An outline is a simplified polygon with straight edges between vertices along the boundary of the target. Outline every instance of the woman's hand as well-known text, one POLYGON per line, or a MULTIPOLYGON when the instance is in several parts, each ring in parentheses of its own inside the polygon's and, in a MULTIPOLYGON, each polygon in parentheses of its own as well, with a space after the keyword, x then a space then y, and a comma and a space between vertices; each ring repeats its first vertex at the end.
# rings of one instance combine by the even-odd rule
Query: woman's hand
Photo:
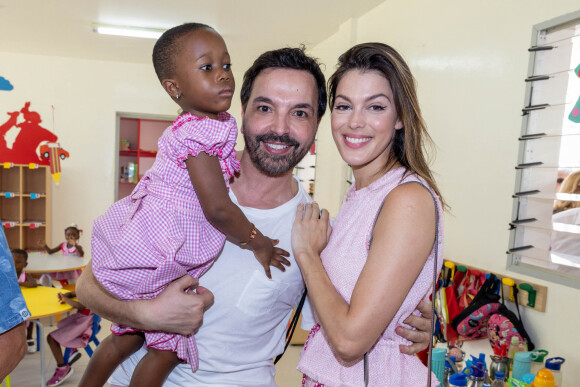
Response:
POLYGON ((318 204, 314 202, 310 204, 300 204, 298 207, 294 224, 292 230, 292 247, 295 258, 301 268, 306 268, 306 265, 320 261, 320 254, 327 244, 332 230, 329 220, 329 214, 327 210, 320 210, 318 204))
POLYGON ((405 323, 416 329, 411 329, 398 326, 395 331, 400 336, 412 342, 414 344, 408 345, 400 345, 399 349, 401 353, 409 355, 415 355, 428 347, 431 340, 432 340, 431 323, 433 316, 432 306, 431 302, 421 301, 417 307, 417 310, 422 314, 419 316, 412 314, 403 321, 405 323))

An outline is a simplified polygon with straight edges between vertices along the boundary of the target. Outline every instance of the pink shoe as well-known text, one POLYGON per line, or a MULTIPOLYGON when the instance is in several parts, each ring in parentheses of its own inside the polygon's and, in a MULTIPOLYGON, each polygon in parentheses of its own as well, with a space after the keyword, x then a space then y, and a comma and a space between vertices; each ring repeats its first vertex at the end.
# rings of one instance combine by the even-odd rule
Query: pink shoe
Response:
POLYGON ((71 365, 66 365, 62 367, 57 367, 54 374, 51 379, 47 382, 47 386, 51 387, 60 385, 74 373, 74 370, 69 366, 71 365))

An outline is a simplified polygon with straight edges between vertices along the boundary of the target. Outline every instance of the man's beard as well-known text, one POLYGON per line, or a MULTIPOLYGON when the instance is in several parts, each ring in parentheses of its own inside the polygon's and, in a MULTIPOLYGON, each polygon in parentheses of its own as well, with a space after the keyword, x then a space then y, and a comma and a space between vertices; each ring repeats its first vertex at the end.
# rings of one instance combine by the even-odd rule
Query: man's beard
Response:
POLYGON ((280 136, 272 133, 264 134, 253 137, 247 135, 245 128, 247 128, 247 123, 243 122, 242 134, 244 138, 246 150, 249 154, 251 160, 258 170, 270 176, 275 176, 283 174, 291 170, 301 161, 308 151, 314 141, 314 137, 307 146, 300 146, 299 142, 287 134, 280 136), (274 155, 269 153, 259 146, 263 142, 273 142, 291 147, 291 151, 281 155, 274 155))

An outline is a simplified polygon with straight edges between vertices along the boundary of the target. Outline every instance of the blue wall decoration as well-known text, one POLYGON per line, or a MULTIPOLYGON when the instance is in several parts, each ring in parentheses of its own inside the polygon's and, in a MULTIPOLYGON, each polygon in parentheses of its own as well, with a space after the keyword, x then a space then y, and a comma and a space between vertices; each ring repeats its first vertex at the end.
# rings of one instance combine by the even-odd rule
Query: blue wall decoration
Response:
POLYGON ((0 90, 4 90, 9 91, 14 89, 13 85, 11 84, 9 80, 5 79, 5 78, 0 76, 0 90))

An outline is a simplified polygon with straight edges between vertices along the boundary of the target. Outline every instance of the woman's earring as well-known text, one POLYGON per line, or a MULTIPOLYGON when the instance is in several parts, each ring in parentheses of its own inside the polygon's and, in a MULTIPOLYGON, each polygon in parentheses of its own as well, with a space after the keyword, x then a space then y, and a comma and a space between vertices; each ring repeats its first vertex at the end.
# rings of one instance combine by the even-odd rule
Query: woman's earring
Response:
POLYGON ((177 94, 175 98, 177 99, 175 100, 180 100, 181 96, 182 98, 182 93, 180 92, 181 93, 177 94))

